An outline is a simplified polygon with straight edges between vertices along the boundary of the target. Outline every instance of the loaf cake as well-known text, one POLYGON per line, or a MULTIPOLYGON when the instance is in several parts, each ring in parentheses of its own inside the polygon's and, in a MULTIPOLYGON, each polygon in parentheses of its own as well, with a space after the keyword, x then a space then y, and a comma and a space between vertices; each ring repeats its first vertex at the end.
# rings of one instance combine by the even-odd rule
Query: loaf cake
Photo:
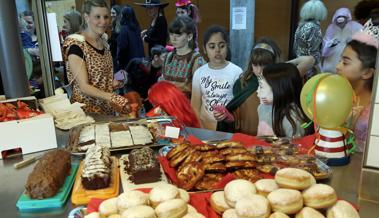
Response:
POLYGON ((110 157, 110 153, 109 148, 101 146, 95 146, 91 147, 87 150, 81 177, 81 181, 84 188, 90 190, 105 188, 109 186, 111 179, 111 169, 112 161, 110 157))
POLYGON ((39 160, 37 164, 29 175, 27 181, 25 188, 26 188, 26 193, 30 198, 35 199, 39 199, 48 198, 54 196, 59 190, 64 183, 66 176, 70 175, 71 163, 71 158, 70 153, 61 149, 57 149, 59 150, 54 150, 47 153, 39 160))
POLYGON ((132 150, 128 156, 128 163, 124 165, 126 165, 126 172, 130 175, 129 179, 135 184, 139 184, 146 183, 156 182, 161 180, 161 175, 160 166, 154 154, 153 150, 145 146, 144 148, 132 150))

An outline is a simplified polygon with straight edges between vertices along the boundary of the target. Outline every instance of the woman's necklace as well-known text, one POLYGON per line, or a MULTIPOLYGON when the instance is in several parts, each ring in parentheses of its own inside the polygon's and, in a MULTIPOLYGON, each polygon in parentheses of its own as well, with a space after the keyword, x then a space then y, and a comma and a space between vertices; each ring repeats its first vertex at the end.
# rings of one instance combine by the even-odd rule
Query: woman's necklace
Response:
POLYGON ((86 41, 88 42, 94 47, 100 50, 104 49, 103 48, 103 46, 102 39, 99 37, 93 38, 95 37, 91 37, 89 33, 84 32, 85 34, 86 41))

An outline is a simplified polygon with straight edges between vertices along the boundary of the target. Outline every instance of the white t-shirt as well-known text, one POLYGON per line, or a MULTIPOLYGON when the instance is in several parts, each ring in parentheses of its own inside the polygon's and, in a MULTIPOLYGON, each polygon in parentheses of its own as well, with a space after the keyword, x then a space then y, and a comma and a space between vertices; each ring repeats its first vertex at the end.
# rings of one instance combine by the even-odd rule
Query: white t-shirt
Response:
POLYGON ((213 106, 218 105, 226 105, 232 100, 233 96, 233 87, 235 82, 239 77, 242 72, 242 69, 233 63, 229 62, 223 69, 211 69, 208 64, 206 64, 196 70, 193 77, 192 86, 192 93, 191 104, 200 120, 201 127, 207 129, 216 130, 217 122, 214 117, 213 112, 213 106))

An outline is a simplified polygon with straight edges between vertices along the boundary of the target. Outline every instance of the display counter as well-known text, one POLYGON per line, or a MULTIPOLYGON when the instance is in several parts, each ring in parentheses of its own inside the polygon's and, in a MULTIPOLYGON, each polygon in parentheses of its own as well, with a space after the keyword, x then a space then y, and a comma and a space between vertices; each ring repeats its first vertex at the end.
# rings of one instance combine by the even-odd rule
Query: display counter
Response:
MULTIPOLYGON (((53 211, 42 214, 34 215, 30 214, 20 214, 16 207, 17 200, 24 190, 24 186, 28 176, 32 171, 35 164, 32 164, 18 170, 14 169, 13 164, 26 159, 43 154, 45 152, 39 152, 33 154, 25 155, 21 158, 14 158, 6 160, 0 160, 0 205, 1 217, 11 218, 14 217, 67 217, 72 208, 71 199, 69 199, 65 207, 60 210, 53 211)), ((360 206, 361 218, 370 218, 377 217, 372 214, 379 214, 379 208, 378 204, 372 203, 365 201, 358 201, 358 192, 362 161, 362 153, 352 155, 351 159, 351 163, 345 166, 335 167, 331 167, 333 172, 332 177, 327 180, 322 182, 329 184, 336 190, 339 198, 349 201, 360 206)), ((186 133, 193 135, 202 140, 220 140, 230 138, 232 134, 228 133, 218 132, 201 129, 191 128, 186 128, 186 133)), ((68 139, 68 132, 56 130, 57 135, 58 147, 65 147, 68 139)), ((73 156, 73 162, 77 162, 80 160, 73 156)))

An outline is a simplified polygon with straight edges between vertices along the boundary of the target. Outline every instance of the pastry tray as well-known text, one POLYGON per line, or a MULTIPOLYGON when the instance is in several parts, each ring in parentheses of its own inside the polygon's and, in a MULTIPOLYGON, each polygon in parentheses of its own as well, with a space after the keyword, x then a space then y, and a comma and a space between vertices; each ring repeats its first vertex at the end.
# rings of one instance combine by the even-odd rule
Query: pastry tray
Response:
POLYGON ((71 164, 70 175, 66 177, 65 181, 63 185, 59 190, 55 196, 49 198, 41 199, 32 199, 26 195, 26 191, 25 190, 19 198, 16 204, 17 207, 20 212, 43 212, 49 210, 55 210, 55 209, 63 207, 65 204, 75 179, 76 173, 78 168, 78 164, 71 164))
POLYGON ((139 189, 144 188, 153 188, 163 181, 164 182, 169 182, 164 172, 162 167, 160 165, 161 175, 161 180, 156 182, 140 184, 134 184, 130 179, 129 181, 129 176, 125 170, 126 165, 125 165, 124 161, 127 160, 128 160, 128 154, 124 155, 122 155, 119 160, 120 164, 120 173, 121 183, 124 191, 129 190, 139 189))
POLYGON ((87 204, 90 200, 92 198, 96 198, 105 199, 114 197, 118 196, 119 192, 119 188, 120 184, 119 179, 120 176, 118 166, 119 168, 118 160, 116 157, 112 156, 111 179, 111 183, 110 181, 109 187, 101 189, 91 190, 86 190, 83 186, 81 182, 82 169, 83 169, 84 162, 82 161, 80 164, 73 189, 71 198, 72 204, 77 205, 83 205, 87 204))
MULTIPOLYGON (((158 123, 161 128, 166 125, 172 125, 172 121, 176 118, 169 116, 163 116, 159 117, 152 117, 140 119, 129 119, 127 120, 119 118, 112 119, 107 121, 97 122, 89 124, 83 124, 70 129, 69 134, 69 138, 67 143, 67 147, 71 152, 71 154, 76 155, 83 156, 86 152, 77 150, 80 133, 82 129, 86 126, 91 125, 101 124, 112 123, 118 124, 123 123, 131 126, 142 125, 148 128, 152 136, 153 136, 152 143, 146 144, 135 144, 130 146, 116 147, 110 147, 110 152, 117 151, 121 151, 128 150, 145 147, 145 146, 152 147, 161 147, 165 145, 170 144, 170 139, 155 135, 153 133, 148 126, 149 124, 154 122, 158 123)), ((185 130, 182 134, 186 134, 185 130)))

